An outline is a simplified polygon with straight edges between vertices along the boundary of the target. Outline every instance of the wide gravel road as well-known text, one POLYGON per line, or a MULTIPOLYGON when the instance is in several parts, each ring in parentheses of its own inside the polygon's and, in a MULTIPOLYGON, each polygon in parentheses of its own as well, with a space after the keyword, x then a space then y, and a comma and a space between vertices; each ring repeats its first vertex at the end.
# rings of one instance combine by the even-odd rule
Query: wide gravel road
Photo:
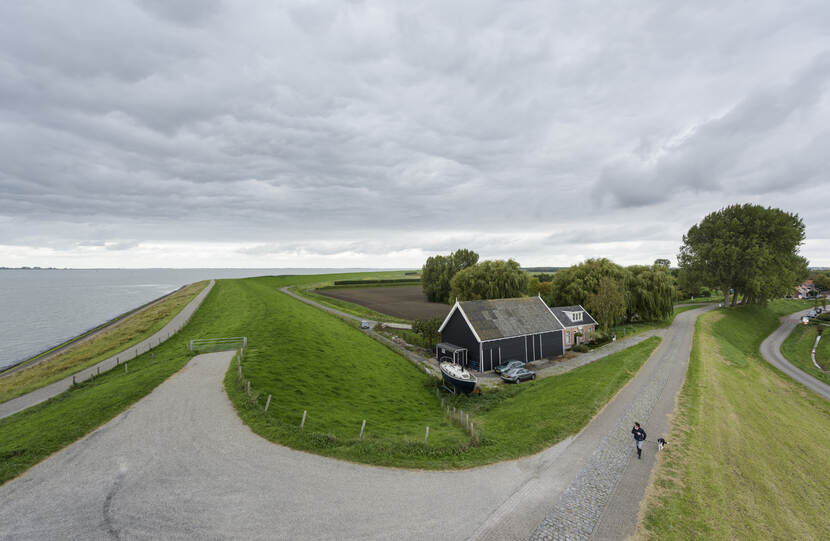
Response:
POLYGON ((781 325, 762 342, 761 349, 762 356, 771 364, 792 378, 830 401, 830 385, 820 381, 791 364, 781 353, 781 345, 792 332, 796 325, 800 324, 801 317, 811 310, 805 310, 800 312, 785 316, 780 319, 781 325))
POLYGON ((696 310, 678 315, 664 342, 639 373, 583 431, 534 456, 466 471, 433 472, 393 469, 354 464, 288 449, 260 438, 239 420, 223 389, 222 379, 234 353, 224 352, 197 356, 182 370, 116 419, 0 488, 0 539, 470 539, 586 538, 602 522, 613 527, 611 537, 622 538, 631 530, 637 512, 629 513, 627 502, 637 507, 653 461, 653 449, 630 472, 633 447, 624 434, 633 414, 649 429, 649 422, 663 425, 663 414, 683 376, 696 310), (636 485, 615 490, 628 477, 639 481, 636 485), (602 480, 599 489, 590 479, 602 480))

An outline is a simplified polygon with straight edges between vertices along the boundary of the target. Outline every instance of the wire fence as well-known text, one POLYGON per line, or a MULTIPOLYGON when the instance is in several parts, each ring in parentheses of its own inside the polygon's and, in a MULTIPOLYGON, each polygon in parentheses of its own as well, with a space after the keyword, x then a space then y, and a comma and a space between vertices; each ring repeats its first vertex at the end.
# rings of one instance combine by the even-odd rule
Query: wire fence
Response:
MULTIPOLYGON (((252 385, 251 379, 246 377, 243 371, 243 363, 246 353, 247 341, 238 349, 233 359, 236 361, 236 381, 239 389, 246 394, 248 406, 257 410, 266 417, 270 424, 279 426, 290 431, 304 434, 317 443, 321 442, 326 443, 357 441, 361 442, 368 436, 367 429, 367 420, 363 419, 361 424, 352 428, 354 435, 344 439, 336 437, 334 433, 329 432, 325 433, 306 431, 306 424, 309 419, 308 410, 303 410, 302 414, 297 411, 287 415, 285 411, 281 411, 281 415, 274 415, 276 407, 273 394, 257 391, 252 385), (288 422, 289 416, 295 422, 288 422)), ((442 397, 438 386, 435 387, 436 397, 440 401, 442 412, 449 422, 463 429, 469 437, 468 445, 478 446, 481 442, 481 431, 474 418, 467 412, 450 404, 442 397)), ((430 438, 430 427, 425 424, 423 441, 407 438, 399 438, 392 440, 374 434, 371 441, 382 444, 386 441, 393 444, 415 444, 427 446, 430 438)))

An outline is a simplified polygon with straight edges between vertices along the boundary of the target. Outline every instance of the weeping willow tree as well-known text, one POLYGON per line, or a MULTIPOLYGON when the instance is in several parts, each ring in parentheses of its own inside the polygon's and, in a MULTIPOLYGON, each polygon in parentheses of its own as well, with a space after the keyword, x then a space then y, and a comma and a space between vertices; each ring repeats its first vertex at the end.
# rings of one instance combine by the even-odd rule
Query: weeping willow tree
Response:
POLYGON ((630 322, 635 320, 648 321, 664 319, 672 314, 674 292, 673 279, 665 260, 660 260, 651 266, 638 266, 622 267, 605 258, 591 259, 558 272, 553 276, 552 293, 553 305, 582 305, 596 318, 602 328, 606 330, 610 327, 626 321, 630 322))
POLYGON ((451 302, 455 300, 474 300, 522 297, 528 289, 529 277, 527 273, 521 269, 517 262, 511 259, 506 261, 502 260, 483 261, 462 270, 455 274, 451 281, 451 302))
POLYGON ((674 291, 673 278, 668 270, 659 265, 650 266, 634 265, 626 268, 627 273, 626 282, 626 317, 628 321, 638 319, 650 321, 663 319, 669 317, 673 311, 673 303, 674 291))

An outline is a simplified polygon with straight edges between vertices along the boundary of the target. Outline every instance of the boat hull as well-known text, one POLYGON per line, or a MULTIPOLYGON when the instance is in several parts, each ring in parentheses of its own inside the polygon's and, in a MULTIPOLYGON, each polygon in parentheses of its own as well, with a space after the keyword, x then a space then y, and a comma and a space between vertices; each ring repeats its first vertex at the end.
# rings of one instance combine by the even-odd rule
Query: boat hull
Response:
POLYGON ((459 379, 454 377, 443 370, 442 369, 442 374, 444 385, 451 389, 453 389, 458 393, 471 394, 474 390, 477 383, 477 379, 459 379))

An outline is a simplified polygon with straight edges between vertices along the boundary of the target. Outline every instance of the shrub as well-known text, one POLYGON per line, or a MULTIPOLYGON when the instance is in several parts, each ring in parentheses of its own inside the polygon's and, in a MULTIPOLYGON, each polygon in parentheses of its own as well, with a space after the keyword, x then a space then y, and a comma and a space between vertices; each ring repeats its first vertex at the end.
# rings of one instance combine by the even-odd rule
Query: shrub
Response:
POLYGON ((578 344, 571 347, 571 351, 582 353, 588 352, 589 350, 588 346, 584 344, 578 344))

